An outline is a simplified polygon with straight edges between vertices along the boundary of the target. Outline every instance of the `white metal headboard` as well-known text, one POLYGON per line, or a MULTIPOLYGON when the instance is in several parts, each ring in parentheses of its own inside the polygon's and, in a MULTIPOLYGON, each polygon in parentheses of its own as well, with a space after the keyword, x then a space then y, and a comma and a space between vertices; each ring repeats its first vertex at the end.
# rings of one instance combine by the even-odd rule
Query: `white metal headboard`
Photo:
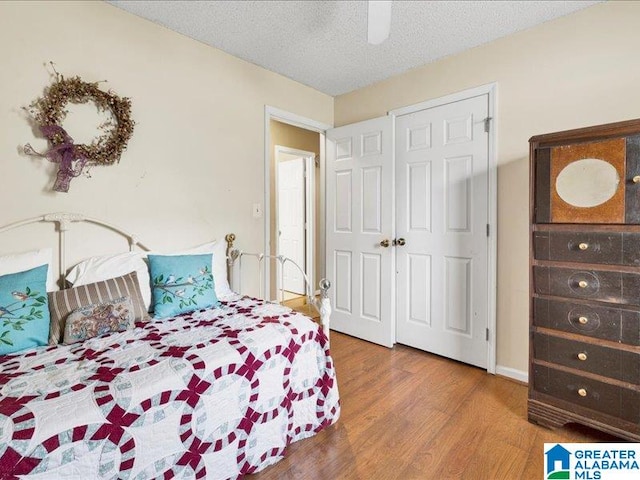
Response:
POLYGON ((130 251, 134 251, 136 247, 148 252, 151 249, 138 240, 137 236, 122 229, 110 223, 80 214, 74 213, 58 212, 56 213, 51 213, 12 223, 0 228, 1 233, 31 224, 47 222, 56 224, 58 235, 58 256, 59 274, 58 281, 63 281, 67 271, 66 258, 65 232, 69 229, 71 223, 85 222, 95 224, 106 228, 126 238, 128 242, 130 251))
MULTIPOLYGON (((65 235, 72 223, 91 223, 108 229, 126 238, 128 242, 130 251, 134 251, 136 247, 144 251, 152 251, 149 247, 139 241, 136 235, 126 231, 113 224, 77 213, 58 212, 43 215, 16 222, 0 227, 0 233, 31 224, 42 223, 53 223, 57 225, 58 239, 58 263, 59 269, 58 284, 65 286, 64 280, 67 272, 65 235)), ((304 272, 297 264, 287 257, 244 252, 234 248, 235 234, 230 233, 225 238, 227 245, 227 253, 228 276, 231 282, 233 267, 237 260, 239 265, 244 257, 253 257, 257 259, 261 275, 263 259, 276 259, 283 267, 288 261, 301 271, 305 282, 308 302, 316 308, 320 315, 324 332, 329 338, 329 329, 331 309, 328 293, 330 282, 323 278, 319 283, 321 294, 320 298, 315 298, 315 292, 304 272)), ((260 292, 264 291, 261 283, 260 292)), ((238 284, 241 285, 241 277, 238 284)))

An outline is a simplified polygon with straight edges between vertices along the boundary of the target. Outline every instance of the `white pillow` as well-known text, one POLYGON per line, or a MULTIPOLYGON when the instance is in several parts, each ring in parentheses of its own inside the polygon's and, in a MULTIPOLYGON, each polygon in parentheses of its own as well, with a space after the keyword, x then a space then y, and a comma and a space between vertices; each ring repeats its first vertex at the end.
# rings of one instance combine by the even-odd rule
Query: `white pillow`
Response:
POLYGON ((226 242, 215 242, 213 253, 213 262, 212 271, 214 276, 216 295, 219 298, 235 294, 230 287, 227 271, 227 262, 226 251, 227 247, 226 242))
POLYGON ((46 264, 48 265, 48 269, 46 287, 46 291, 54 291, 56 287, 52 265, 53 252, 51 248, 44 248, 38 250, 17 254, 2 256, 0 258, 0 275, 10 274, 28 270, 46 264))
POLYGON ((66 276, 66 280, 75 287, 119 277, 136 270, 141 293, 145 306, 148 311, 151 301, 151 296, 150 281, 148 267, 144 260, 146 252, 134 251, 136 252, 126 252, 110 255, 91 257, 75 265, 66 276))

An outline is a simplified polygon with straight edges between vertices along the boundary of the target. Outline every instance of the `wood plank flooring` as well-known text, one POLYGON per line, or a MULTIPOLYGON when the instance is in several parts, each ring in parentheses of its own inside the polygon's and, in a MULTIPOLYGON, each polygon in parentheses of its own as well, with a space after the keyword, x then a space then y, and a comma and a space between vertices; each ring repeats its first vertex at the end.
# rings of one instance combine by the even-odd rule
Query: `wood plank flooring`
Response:
POLYGON ((615 437, 583 427, 572 426, 552 431, 528 422, 526 411, 527 387, 504 378, 491 375, 480 369, 400 345, 389 349, 333 332, 331 349, 336 367, 342 408, 341 417, 337 423, 312 438, 292 444, 281 462, 247 478, 254 480, 309 479, 390 479, 459 479, 486 480, 543 479, 543 443, 548 442, 584 442, 621 441, 615 437))
POLYGON ((315 308, 311 305, 307 303, 306 296, 296 296, 280 303, 294 310, 310 317, 316 320, 319 320, 319 314, 315 308))

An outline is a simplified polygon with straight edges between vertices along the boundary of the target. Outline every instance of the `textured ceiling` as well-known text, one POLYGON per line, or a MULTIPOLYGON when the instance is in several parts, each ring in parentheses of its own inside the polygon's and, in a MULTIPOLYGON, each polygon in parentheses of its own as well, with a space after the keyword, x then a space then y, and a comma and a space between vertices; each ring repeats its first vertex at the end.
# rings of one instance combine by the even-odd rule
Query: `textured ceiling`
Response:
POLYGON ((366 86, 416 67, 590 6, 599 1, 419 1, 395 0, 392 5, 391 37, 380 45, 368 45, 367 40, 367 1, 150 1, 108 0, 111 4, 255 64, 334 96, 366 86))

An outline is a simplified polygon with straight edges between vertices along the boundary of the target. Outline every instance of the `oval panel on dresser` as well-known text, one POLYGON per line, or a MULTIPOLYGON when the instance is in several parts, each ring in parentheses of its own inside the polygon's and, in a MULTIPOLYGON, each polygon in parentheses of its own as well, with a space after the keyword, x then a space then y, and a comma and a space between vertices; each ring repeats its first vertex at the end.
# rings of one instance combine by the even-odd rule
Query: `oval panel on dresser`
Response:
POLYGON ((561 199, 572 206, 589 208, 601 205, 611 199, 618 189, 620 182, 620 177, 615 167, 608 162, 595 158, 582 158, 574 161, 565 166, 557 176, 555 187, 558 194, 561 199))

